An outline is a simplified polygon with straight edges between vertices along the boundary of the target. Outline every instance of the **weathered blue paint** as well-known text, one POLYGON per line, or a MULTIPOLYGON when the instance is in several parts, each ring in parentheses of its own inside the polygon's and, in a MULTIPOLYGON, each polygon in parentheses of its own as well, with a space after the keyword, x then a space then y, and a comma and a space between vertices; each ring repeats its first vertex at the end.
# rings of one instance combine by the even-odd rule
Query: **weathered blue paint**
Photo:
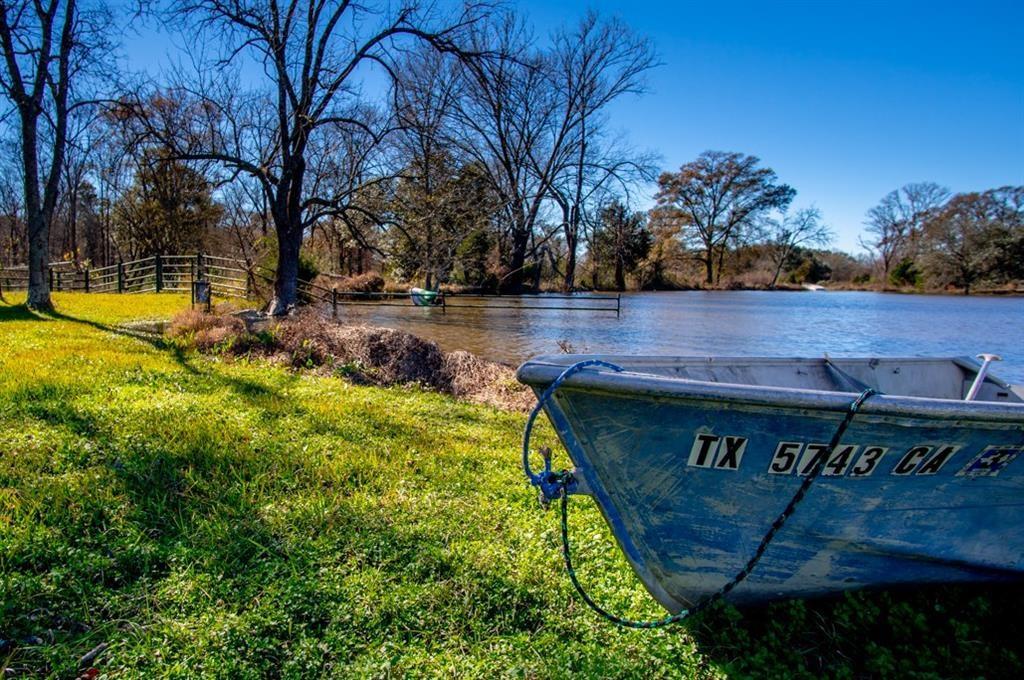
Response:
POLYGON ((960 402, 977 366, 968 360, 836 360, 832 366, 821 360, 709 360, 564 356, 532 360, 520 368, 518 377, 540 393, 569 365, 581 359, 603 359, 626 368, 624 373, 592 367, 567 380, 548 403, 547 413, 572 459, 582 488, 593 496, 633 568, 652 594, 673 613, 718 590, 745 562, 794 492, 818 447, 828 442, 853 397, 852 387, 866 384, 886 392, 865 403, 805 500, 769 548, 755 572, 729 596, 736 603, 816 595, 854 588, 940 582, 1014 580, 1024 575, 1024 403, 1010 387, 990 375, 980 397, 995 401, 960 402), (925 390, 945 398, 926 398, 925 390))

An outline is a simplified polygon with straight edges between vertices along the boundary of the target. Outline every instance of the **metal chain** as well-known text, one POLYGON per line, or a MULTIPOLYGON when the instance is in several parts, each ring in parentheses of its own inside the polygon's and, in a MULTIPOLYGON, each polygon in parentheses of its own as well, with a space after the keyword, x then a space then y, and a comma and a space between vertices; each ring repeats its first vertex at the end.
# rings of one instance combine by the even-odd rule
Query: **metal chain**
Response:
POLYGON ((556 474, 557 481, 561 486, 561 526, 562 550, 565 566, 572 584, 585 603, 599 615, 619 626, 637 629, 653 629, 680 622, 707 608, 726 595, 746 579, 752 572, 777 534, 804 498, 842 438, 862 404, 877 391, 868 387, 850 404, 843 419, 832 436, 826 452, 818 458, 812 470, 807 474, 787 505, 773 522, 751 557, 733 578, 719 589, 690 608, 660 619, 642 621, 626 619, 611 613, 596 603, 588 594, 579 581, 572 563, 568 530, 568 489, 573 480, 571 472, 564 470, 556 474))

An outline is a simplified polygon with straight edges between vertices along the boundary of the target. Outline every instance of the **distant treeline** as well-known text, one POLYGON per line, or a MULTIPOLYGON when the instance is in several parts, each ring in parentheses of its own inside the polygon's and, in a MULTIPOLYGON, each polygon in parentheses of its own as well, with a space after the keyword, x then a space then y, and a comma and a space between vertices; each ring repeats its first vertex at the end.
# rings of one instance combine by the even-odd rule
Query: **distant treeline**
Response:
POLYGON ((609 106, 644 92, 647 73, 658 64, 652 44, 620 21, 591 13, 543 38, 532 33, 525 18, 495 4, 327 3, 298 23, 283 6, 255 2, 244 12, 223 1, 153 5, 133 21, 156 20, 180 26, 190 50, 194 69, 174 68, 156 79, 121 71, 111 56, 117 20, 101 2, 57 0, 45 6, 16 0, 0 5, 0 42, 6 57, 0 76, 6 109, 0 123, 0 238, 0 265, 30 264, 30 305, 49 305, 46 268, 53 259, 94 267, 151 255, 199 252, 234 256, 276 270, 270 311, 285 312, 297 302, 297 281, 323 273, 358 279, 338 285, 455 285, 489 290, 720 287, 839 281, 859 285, 964 289, 1015 286, 1021 279, 1022 215, 1020 186, 955 196, 933 184, 907 185, 868 210, 864 244, 873 255, 857 258, 828 250, 834 235, 812 202, 794 204, 797 192, 753 155, 708 151, 674 171, 659 174, 656 156, 637 150, 611 128, 609 106), (655 209, 638 211, 648 200, 656 184, 655 209))

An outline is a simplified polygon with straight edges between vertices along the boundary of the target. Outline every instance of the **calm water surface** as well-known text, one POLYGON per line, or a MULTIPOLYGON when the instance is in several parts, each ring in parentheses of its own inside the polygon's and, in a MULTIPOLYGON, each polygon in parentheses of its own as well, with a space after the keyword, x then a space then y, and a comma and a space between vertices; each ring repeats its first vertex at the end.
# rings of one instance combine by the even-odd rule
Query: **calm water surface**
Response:
POLYGON ((638 354, 789 356, 821 356, 824 352, 837 356, 951 356, 993 352, 1004 359, 992 372, 1015 384, 1024 383, 1024 298, 907 295, 857 292, 691 291, 623 294, 621 318, 606 312, 543 310, 535 308, 544 305, 594 306, 587 300, 546 300, 542 297, 490 299, 450 299, 450 303, 481 305, 473 309, 418 308, 411 305, 388 307, 339 307, 339 319, 402 329, 433 340, 446 350, 464 349, 491 359, 516 365, 532 355, 559 352, 558 341, 567 341, 579 352, 638 354), (519 306, 515 309, 496 309, 494 304, 519 306))

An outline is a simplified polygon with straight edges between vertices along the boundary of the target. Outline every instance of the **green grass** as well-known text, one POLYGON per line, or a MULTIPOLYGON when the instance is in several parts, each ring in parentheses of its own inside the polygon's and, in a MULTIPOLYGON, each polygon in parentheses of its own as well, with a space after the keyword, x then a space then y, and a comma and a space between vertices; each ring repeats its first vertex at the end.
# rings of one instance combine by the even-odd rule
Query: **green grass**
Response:
MULTIPOLYGON (((555 517, 541 514, 518 469, 516 451, 523 418, 417 390, 360 388, 338 379, 303 376, 259 363, 213 361, 116 333, 115 323, 137 317, 165 317, 188 304, 176 296, 56 295, 57 317, 39 318, 20 307, 0 307, 0 573, 0 635, 43 642, 17 645, 7 664, 71 675, 80 656, 102 641, 112 644, 96 664, 102 671, 126 676, 368 675, 485 675, 498 668, 508 676, 673 674, 697 667, 701 660, 685 631, 661 634, 653 649, 647 636, 624 635, 594 621, 570 596, 559 568, 555 517)), ((607 593, 621 606, 647 601, 612 549, 589 554, 591 565, 619 577, 622 593, 607 593)), ((600 520, 593 511, 580 514, 580 521, 596 527, 600 520)))
MULTIPOLYGON (((722 607, 691 626, 652 632, 621 631, 598 619, 576 600, 560 566, 556 515, 542 513, 520 475, 517 451, 523 418, 420 390, 353 386, 340 379, 297 374, 262 363, 209 359, 125 333, 116 324, 136 318, 166 318, 188 305, 187 298, 171 295, 54 295, 58 314, 39 317, 9 298, 0 305, 0 639, 0 669, 74 678, 80 656, 101 643, 110 644, 93 666, 112 677, 450 677, 702 677, 722 675, 881 675, 931 677, 1020 671, 1020 592, 987 593, 953 588, 901 597, 886 594, 856 595, 821 604, 786 603, 750 613, 722 607)), ((660 615, 611 543, 600 517, 588 501, 578 501, 572 519, 583 579, 609 608, 635 616, 660 615)), ((554 440, 546 427, 539 439, 554 440)))

